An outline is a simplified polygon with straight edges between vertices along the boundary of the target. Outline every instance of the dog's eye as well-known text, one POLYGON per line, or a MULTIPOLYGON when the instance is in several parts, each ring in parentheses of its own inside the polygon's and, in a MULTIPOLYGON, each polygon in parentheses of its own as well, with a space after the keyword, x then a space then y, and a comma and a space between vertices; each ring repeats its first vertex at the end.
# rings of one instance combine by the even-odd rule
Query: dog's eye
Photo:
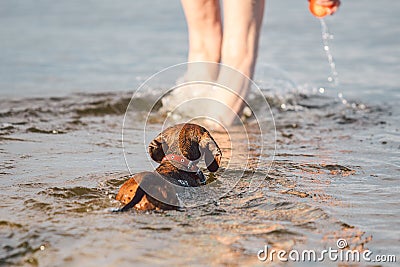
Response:
POLYGON ((184 159, 181 159, 182 164, 184 161, 184 159))
POLYGON ((171 156, 171 159, 174 159, 174 156, 171 156))

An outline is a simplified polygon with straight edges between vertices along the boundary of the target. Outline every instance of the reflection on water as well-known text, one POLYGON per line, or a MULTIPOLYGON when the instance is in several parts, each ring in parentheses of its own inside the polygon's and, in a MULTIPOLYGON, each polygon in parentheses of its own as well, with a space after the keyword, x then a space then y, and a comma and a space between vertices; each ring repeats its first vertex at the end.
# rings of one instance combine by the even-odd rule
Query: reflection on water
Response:
MULTIPOLYGON (((267 131, 263 141, 264 153, 260 153, 261 144, 256 135, 247 143, 247 136, 239 131, 233 131, 228 139, 223 132, 213 134, 224 153, 223 169, 214 175, 209 175, 209 182, 219 182, 223 170, 232 177, 243 175, 234 188, 222 198, 210 204, 192 208, 183 212, 175 211, 130 212, 123 214, 112 214, 109 209, 120 205, 114 198, 121 184, 129 178, 122 156, 120 134, 122 115, 129 100, 130 94, 105 94, 81 94, 63 98, 47 98, 25 99, 7 103, 2 107, 0 135, 2 160, 1 165, 2 181, 0 187, 3 197, 0 214, 0 237, 2 241, 0 261, 4 265, 79 266, 149 265, 229 265, 238 266, 259 264, 255 253, 267 244, 276 249, 322 249, 328 246, 334 247, 337 238, 345 238, 352 249, 362 250, 367 248, 377 253, 389 253, 386 248, 398 249, 396 224, 399 218, 395 198, 398 187, 395 177, 399 169, 395 156, 398 151, 398 131, 386 120, 390 110, 358 104, 345 106, 332 99, 315 95, 291 95, 286 98, 299 107, 298 111, 282 110, 280 99, 270 97, 277 124, 277 149, 274 162, 269 170, 274 144, 271 140, 274 130, 267 131), (264 178, 258 191, 250 193, 248 189, 254 173, 264 178), (241 155, 250 162, 243 173, 241 155), (365 152, 372 148, 377 157, 371 159, 365 152), (242 155, 241 151, 250 146, 250 154, 242 155), (380 160, 387 162, 383 169, 380 160)), ((150 100, 134 99, 138 118, 136 125, 131 125, 131 143, 141 143, 143 139, 141 125, 150 100)), ((138 166, 145 166, 146 156, 133 151, 129 153, 138 166)))

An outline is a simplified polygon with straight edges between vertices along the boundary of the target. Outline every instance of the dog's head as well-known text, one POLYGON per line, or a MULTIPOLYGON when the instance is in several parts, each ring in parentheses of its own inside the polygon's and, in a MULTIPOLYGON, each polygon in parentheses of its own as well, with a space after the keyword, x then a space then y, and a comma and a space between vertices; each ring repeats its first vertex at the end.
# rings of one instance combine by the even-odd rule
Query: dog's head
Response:
POLYGON ((217 144, 209 132, 203 127, 196 124, 187 123, 173 126, 168 128, 158 135, 149 145, 149 153, 152 159, 159 163, 160 163, 166 154, 176 154, 181 155, 191 161, 196 161, 200 160, 201 156, 204 155, 204 159, 208 170, 215 173, 219 168, 222 155, 221 151, 217 144))

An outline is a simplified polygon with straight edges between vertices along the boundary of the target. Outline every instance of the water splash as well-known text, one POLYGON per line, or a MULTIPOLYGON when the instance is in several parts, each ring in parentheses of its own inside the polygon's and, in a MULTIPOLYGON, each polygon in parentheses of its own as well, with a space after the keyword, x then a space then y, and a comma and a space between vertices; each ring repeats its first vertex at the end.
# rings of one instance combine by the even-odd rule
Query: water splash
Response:
MULTIPOLYGON (((331 51, 330 46, 330 41, 334 38, 333 34, 331 34, 327 25, 324 19, 322 18, 320 19, 321 27, 321 32, 322 36, 323 48, 326 54, 331 72, 329 77, 328 75, 328 81, 332 86, 333 88, 337 88, 339 84, 338 72, 337 72, 336 68, 336 64, 331 51)), ((347 100, 344 97, 342 92, 339 92, 337 96, 343 104, 347 104, 347 100)), ((324 88, 321 88, 320 89, 320 93, 324 92, 324 88)))
POLYGON ((333 34, 330 33, 326 23, 324 19, 322 17, 320 20, 321 25, 321 29, 323 45, 324 50, 326 54, 331 71, 331 73, 329 77, 328 76, 328 80, 334 87, 338 86, 339 82, 338 77, 338 73, 336 69, 336 64, 331 52, 330 47, 329 41, 333 39, 334 38, 333 34))

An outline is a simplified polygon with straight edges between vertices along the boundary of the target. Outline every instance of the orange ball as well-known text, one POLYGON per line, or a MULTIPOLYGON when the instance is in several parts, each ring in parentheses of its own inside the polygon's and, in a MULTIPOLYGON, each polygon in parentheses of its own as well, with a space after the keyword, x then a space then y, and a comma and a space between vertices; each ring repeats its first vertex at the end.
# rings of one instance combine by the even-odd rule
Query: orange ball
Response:
POLYGON ((311 13, 315 16, 319 18, 321 18, 331 13, 330 12, 331 7, 327 7, 316 4, 316 0, 310 0, 309 8, 311 13))

